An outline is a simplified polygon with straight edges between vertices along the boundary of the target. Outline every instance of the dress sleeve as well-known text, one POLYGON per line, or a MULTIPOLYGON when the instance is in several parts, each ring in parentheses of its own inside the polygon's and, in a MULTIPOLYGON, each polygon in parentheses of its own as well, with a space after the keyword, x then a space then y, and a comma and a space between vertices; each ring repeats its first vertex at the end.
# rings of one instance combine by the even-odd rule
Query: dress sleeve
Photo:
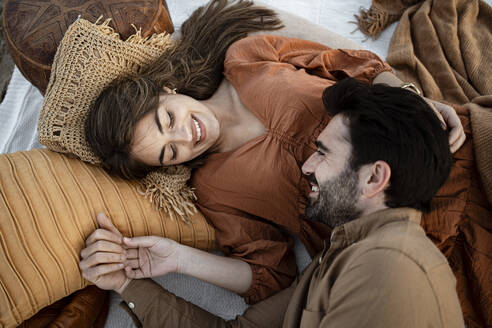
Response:
POLYGON ((199 208, 216 229, 216 241, 227 256, 239 259, 250 264, 253 273, 251 288, 241 295, 247 304, 254 304, 289 286, 295 278, 297 273, 297 267, 293 250, 293 238, 279 228, 261 218, 255 217, 231 208, 216 208, 212 209, 199 205, 199 208))
POLYGON ((289 66, 293 70, 305 69, 307 73, 334 81, 347 77, 351 77, 370 84, 376 76, 384 71, 392 71, 391 67, 372 52, 365 50, 354 50, 334 49, 318 43, 299 39, 270 35, 256 35, 237 41, 228 49, 225 62, 225 73, 227 78, 237 83, 247 75, 253 76, 256 72, 264 74, 266 69, 274 71, 282 67, 289 66))

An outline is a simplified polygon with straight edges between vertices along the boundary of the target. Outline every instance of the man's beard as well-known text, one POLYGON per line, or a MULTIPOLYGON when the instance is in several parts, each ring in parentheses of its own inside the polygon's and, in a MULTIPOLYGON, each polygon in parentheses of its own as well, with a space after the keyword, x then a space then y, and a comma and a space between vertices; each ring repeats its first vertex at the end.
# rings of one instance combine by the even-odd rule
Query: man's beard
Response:
MULTIPOLYGON (((359 189, 359 177, 357 172, 352 169, 349 164, 343 172, 333 179, 319 184, 319 192, 318 199, 312 199, 305 212, 307 218, 316 221, 322 222, 333 228, 337 226, 342 225, 359 217, 362 212, 357 209, 356 205, 361 193, 359 189)), ((309 179, 314 180, 314 175, 310 175, 309 179)))

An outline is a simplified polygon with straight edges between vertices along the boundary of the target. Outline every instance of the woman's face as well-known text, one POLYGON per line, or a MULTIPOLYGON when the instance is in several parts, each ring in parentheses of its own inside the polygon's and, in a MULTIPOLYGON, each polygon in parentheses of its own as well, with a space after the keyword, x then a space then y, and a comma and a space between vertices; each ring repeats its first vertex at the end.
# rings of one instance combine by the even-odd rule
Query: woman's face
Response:
POLYGON ((188 96, 177 94, 164 94, 159 97, 159 104, 157 110, 151 112, 146 115, 137 123, 132 148, 132 156, 145 164, 153 166, 164 166, 178 164, 190 161, 214 146, 219 138, 220 130, 219 122, 213 112, 205 105, 188 96))

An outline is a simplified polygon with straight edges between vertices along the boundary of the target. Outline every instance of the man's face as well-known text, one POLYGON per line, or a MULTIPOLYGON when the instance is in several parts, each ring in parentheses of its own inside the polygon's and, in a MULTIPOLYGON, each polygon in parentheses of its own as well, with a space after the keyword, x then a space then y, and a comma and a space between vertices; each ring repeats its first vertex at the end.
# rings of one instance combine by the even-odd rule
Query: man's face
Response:
POLYGON ((313 190, 309 195, 310 203, 306 210, 306 218, 316 221, 320 221, 328 225, 333 228, 337 226, 353 220, 359 217, 361 213, 357 206, 361 193, 359 186, 359 174, 350 167, 349 162, 352 149, 348 128, 342 115, 336 115, 320 134, 317 140, 317 146, 318 150, 310 156, 304 164, 302 168, 303 174, 307 175, 313 190))

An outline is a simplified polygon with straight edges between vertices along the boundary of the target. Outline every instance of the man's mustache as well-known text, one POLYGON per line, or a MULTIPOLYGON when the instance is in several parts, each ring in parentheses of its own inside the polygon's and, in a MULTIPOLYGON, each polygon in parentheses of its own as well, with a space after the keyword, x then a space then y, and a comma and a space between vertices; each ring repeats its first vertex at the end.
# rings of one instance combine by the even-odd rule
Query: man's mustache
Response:
POLYGON ((314 175, 315 174, 310 174, 312 175, 308 175, 307 178, 310 183, 315 185, 319 186, 319 185, 314 175))

